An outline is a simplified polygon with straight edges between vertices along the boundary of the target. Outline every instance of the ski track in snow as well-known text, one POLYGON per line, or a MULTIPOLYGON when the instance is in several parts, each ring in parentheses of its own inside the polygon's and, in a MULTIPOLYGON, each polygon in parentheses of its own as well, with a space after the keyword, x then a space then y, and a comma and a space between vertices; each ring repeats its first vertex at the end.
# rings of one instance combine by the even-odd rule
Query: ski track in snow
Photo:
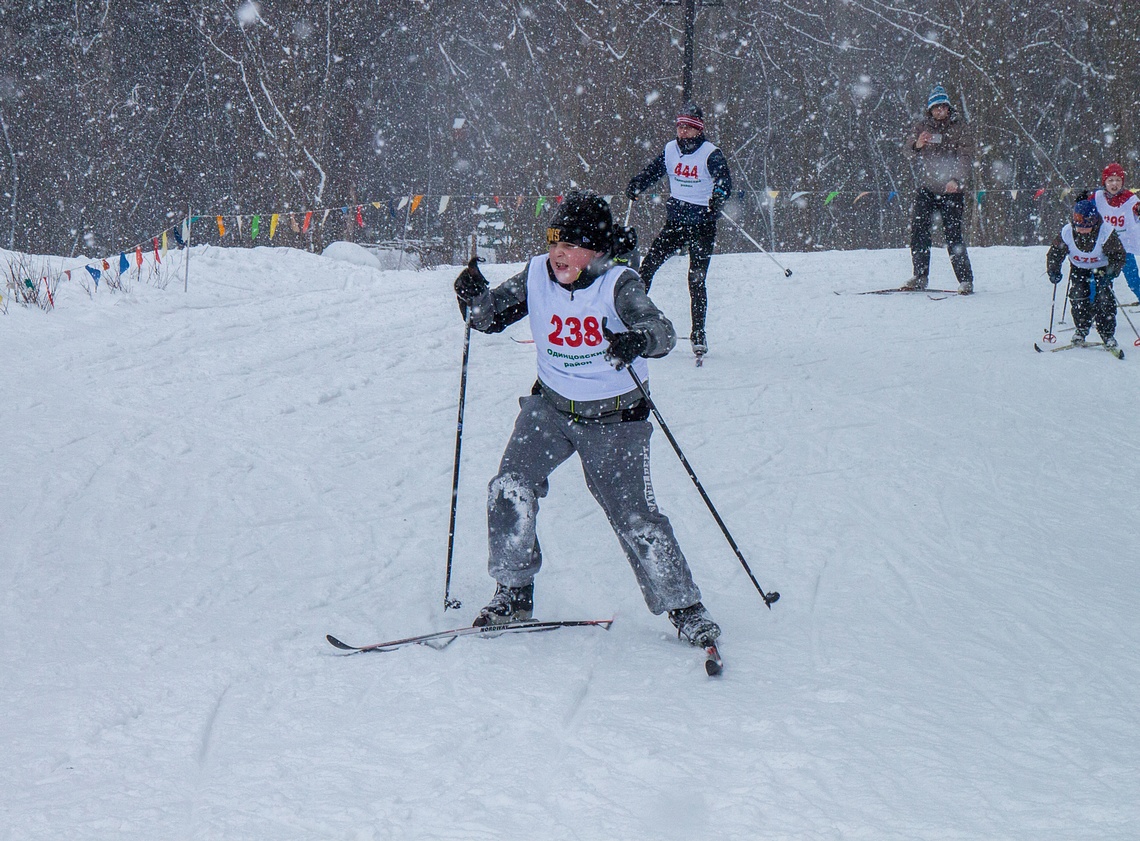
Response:
MULTIPOLYGON (((786 280, 762 254, 717 255, 710 271, 709 357, 697 371, 684 339, 668 358, 650 363, 653 397, 763 586, 784 596, 766 610, 659 430, 654 437, 654 487, 724 635, 725 675, 705 678, 700 653, 677 642, 665 617, 652 617, 574 458, 555 473, 538 522, 546 561, 535 590, 540 618, 617 618, 611 630, 576 629, 340 658, 323 634, 363 644, 467 623, 494 588, 485 571, 485 492, 535 368, 524 324, 496 337, 473 333, 452 591, 464 608, 444 613, 442 591, 463 328, 450 287, 458 268, 384 272, 286 249, 194 248, 189 282, 113 295, 64 285, 51 314, 14 307, 0 321, 0 362, 5 372, 0 489, 6 512, 2 534, 0 839, 542 839, 667 838, 958 839, 1126 838, 1140 822, 1137 593, 1133 488, 1139 447, 1133 439, 1140 353, 1123 318, 1116 334, 1129 355, 1033 353, 1051 308, 1042 248, 972 249, 979 293, 969 298, 832 294, 887 287, 910 274, 905 250, 781 255, 796 274, 786 280)), ((659 272, 651 294, 687 336, 688 302, 680 259, 659 272)), ((932 286, 951 286, 946 258, 936 255, 932 286)), ((486 265, 494 283, 519 267, 486 265)))

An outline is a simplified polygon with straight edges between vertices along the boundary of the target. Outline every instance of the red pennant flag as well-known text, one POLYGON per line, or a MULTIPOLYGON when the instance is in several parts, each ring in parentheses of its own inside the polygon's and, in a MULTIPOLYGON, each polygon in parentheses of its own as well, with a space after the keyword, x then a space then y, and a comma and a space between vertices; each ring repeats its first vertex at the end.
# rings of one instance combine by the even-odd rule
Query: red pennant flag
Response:
POLYGON ((141 268, 143 261, 141 246, 136 246, 136 265, 141 268))
POLYGON ((156 264, 160 264, 161 262, 159 251, 159 242, 157 237, 153 237, 153 242, 154 256, 156 264))
POLYGON ((357 205, 356 210, 356 219, 358 227, 362 228, 366 226, 365 225, 362 214, 362 206, 357 205))
POLYGON ((1035 200, 1041 198, 1045 192, 1045 188, 1041 188, 1035 192, 1034 197, 1035 200))
POLYGON ((307 233, 311 225, 313 211, 308 211, 305 215, 301 229, 302 233, 307 233))

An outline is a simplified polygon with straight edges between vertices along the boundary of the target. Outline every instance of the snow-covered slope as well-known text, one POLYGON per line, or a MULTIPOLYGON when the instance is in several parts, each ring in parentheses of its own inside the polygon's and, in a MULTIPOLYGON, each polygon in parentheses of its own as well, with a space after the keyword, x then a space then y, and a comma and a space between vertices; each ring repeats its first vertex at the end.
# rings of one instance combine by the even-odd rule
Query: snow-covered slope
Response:
MULTIPOLYGON (((293 251, 195 249, 189 283, 88 297, 75 283, 60 288, 54 313, 12 306, 0 321, 2 542, 0 546, 0 839, 668 839, 672 838, 951 839, 1125 838, 1140 824, 1136 502, 1139 354, 1122 318, 1123 363, 1100 351, 1032 352, 1051 316, 1043 249, 974 249, 975 297, 847 294, 896 284, 909 275, 909 255, 899 251, 780 255, 795 274, 788 280, 761 254, 717 255, 710 274, 709 358, 698 371, 685 345, 650 368, 654 398, 762 584, 784 598, 765 609, 662 434, 655 435, 654 484, 723 633, 724 676, 707 679, 699 654, 673 639, 667 620, 647 613, 633 578, 574 461, 557 471, 539 523, 546 561, 535 591, 541 618, 617 618, 611 630, 571 630, 343 658, 323 640, 327 631, 362 644, 467 623, 494 588, 485 571, 485 491, 535 367, 525 324, 472 343, 452 592, 465 606, 443 612, 443 582, 463 326, 449 287, 457 270, 390 272, 293 251)), ((659 272, 652 294, 686 336, 690 324, 680 259, 659 272)), ((952 287, 945 254, 936 254, 933 286, 952 287)), ((489 265, 491 280, 503 280, 518 267, 489 265)))

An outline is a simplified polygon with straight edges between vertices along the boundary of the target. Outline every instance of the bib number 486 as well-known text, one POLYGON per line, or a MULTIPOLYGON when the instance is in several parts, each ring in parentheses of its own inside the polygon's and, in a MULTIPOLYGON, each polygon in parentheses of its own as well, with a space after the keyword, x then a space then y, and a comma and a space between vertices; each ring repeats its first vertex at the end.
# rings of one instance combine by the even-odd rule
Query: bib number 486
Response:
POLYGON ((576 348, 584 344, 589 347, 600 345, 603 339, 599 322, 595 317, 589 316, 582 320, 576 317, 569 317, 564 320, 559 315, 553 315, 551 319, 552 329, 547 338, 552 345, 576 348))

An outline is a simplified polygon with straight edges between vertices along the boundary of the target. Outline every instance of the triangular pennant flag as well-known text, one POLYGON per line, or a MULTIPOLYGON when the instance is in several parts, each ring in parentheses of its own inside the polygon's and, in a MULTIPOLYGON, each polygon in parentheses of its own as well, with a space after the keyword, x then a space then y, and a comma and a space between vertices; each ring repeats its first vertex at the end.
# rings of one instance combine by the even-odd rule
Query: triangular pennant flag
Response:
POLYGON ((365 224, 362 213, 362 206, 358 205, 356 208, 356 220, 358 227, 363 228, 365 227, 365 224))
POLYGON ((830 191, 823 202, 825 206, 829 205, 835 198, 839 196, 839 191, 830 191))
POLYGON ((306 211, 303 222, 301 228, 301 233, 307 233, 310 228, 312 219, 313 211, 306 211))
POLYGON ((92 277, 94 281, 97 290, 99 281, 101 277, 101 271, 98 269, 91 266, 85 266, 86 269, 92 277))
POLYGON ((276 230, 278 225, 280 214, 278 213, 272 213, 270 221, 270 231, 269 235, 271 241, 275 236, 276 230))
POLYGON ((898 195, 897 191, 892 191, 888 194, 887 201, 888 204, 892 203, 896 198, 897 200, 898 195))
MULTIPOLYGON (((161 264, 161 258, 159 252, 159 242, 157 237, 153 238, 153 243, 154 255, 156 264, 161 264)), ((165 231, 163 235, 165 238, 165 231)))
POLYGON ((859 193, 853 201, 853 205, 856 204, 863 198, 870 194, 870 191, 864 191, 859 193))
POLYGON ((124 251, 120 253, 119 270, 120 274, 126 273, 129 269, 129 263, 124 251))
POLYGON ((564 197, 563 195, 559 195, 555 197, 556 201, 556 203, 560 205, 563 201, 564 197))
POLYGON ((320 225, 322 229, 323 229, 327 219, 332 209, 326 209, 323 214, 321 220, 320 225))
POLYGON ((289 215, 289 219, 291 230, 295 233, 301 233, 300 227, 296 219, 295 214, 291 213, 289 215))
POLYGON ((976 194, 976 202, 979 207, 981 206, 986 195, 987 191, 983 190, 979 190, 976 194))
POLYGON ((1040 199, 1046 191, 1045 188, 1040 188, 1035 192, 1034 197, 1035 200, 1040 199))
POLYGON ((413 197, 410 208, 410 213, 415 213, 421 202, 424 197, 422 194, 413 197))
POLYGON ((798 199, 806 195, 807 195, 807 191, 798 191, 789 196, 788 201, 790 202, 794 202, 798 199))
POLYGON ((185 243, 190 241, 191 228, 192 220, 188 218, 182 222, 182 236, 179 241, 179 244, 185 246, 185 243))
POLYGON ((1072 193, 1072 189, 1067 187, 1062 190, 1061 195, 1061 199, 1065 198, 1072 193))
POLYGON ((223 217, 219 215, 216 218, 216 222, 220 237, 225 237, 225 227, 223 217))
POLYGON ((1010 191, 1011 199, 1015 201, 1016 201, 1017 198, 1020 191, 1015 189, 1010 191))
POLYGON ((518 195, 516 203, 516 209, 521 208, 524 201, 524 196, 518 195))
POLYGON ((256 240, 260 231, 260 215, 253 215, 251 218, 251 241, 256 240))
POLYGON ((179 247, 185 247, 185 240, 182 233, 185 229, 186 223, 184 222, 181 227, 181 231, 179 227, 174 227, 173 232, 176 242, 179 247))
POLYGON ((71 280, 71 270, 65 270, 64 273, 69 281, 71 280))
POLYGON ((535 209, 535 216, 538 217, 549 200, 545 196, 540 196, 537 201, 535 209))
POLYGON ((243 231, 242 221, 243 217, 239 214, 236 218, 236 223, 239 239, 243 231))
POLYGON ((382 208, 382 203, 377 201, 375 201, 371 202, 371 204, 374 208, 378 210, 382 208))
POLYGON ((445 211, 449 204, 450 200, 450 195, 442 195, 440 199, 437 215, 442 215, 445 211))
POLYGON ((389 213, 392 218, 397 218, 396 207, 394 201, 390 199, 388 202, 388 207, 389 213))
POLYGON ((136 265, 141 269, 143 262, 143 258, 141 246, 136 246, 136 250, 135 254, 136 258, 136 265))
POLYGON ((102 262, 102 266, 105 271, 109 271, 110 270, 110 266, 109 262, 105 259, 103 259, 102 262))
POLYGON ((400 210, 407 206, 409 199, 408 197, 402 197, 397 205, 397 209, 400 210))
POLYGON ((780 190, 767 190, 767 196, 774 201, 780 194, 780 190))
POLYGON ((500 198, 498 195, 493 195, 492 198, 496 206, 497 207, 501 207, 501 203, 500 198))
POLYGON ((168 231, 163 231, 161 238, 161 256, 165 257, 168 252, 168 231))

